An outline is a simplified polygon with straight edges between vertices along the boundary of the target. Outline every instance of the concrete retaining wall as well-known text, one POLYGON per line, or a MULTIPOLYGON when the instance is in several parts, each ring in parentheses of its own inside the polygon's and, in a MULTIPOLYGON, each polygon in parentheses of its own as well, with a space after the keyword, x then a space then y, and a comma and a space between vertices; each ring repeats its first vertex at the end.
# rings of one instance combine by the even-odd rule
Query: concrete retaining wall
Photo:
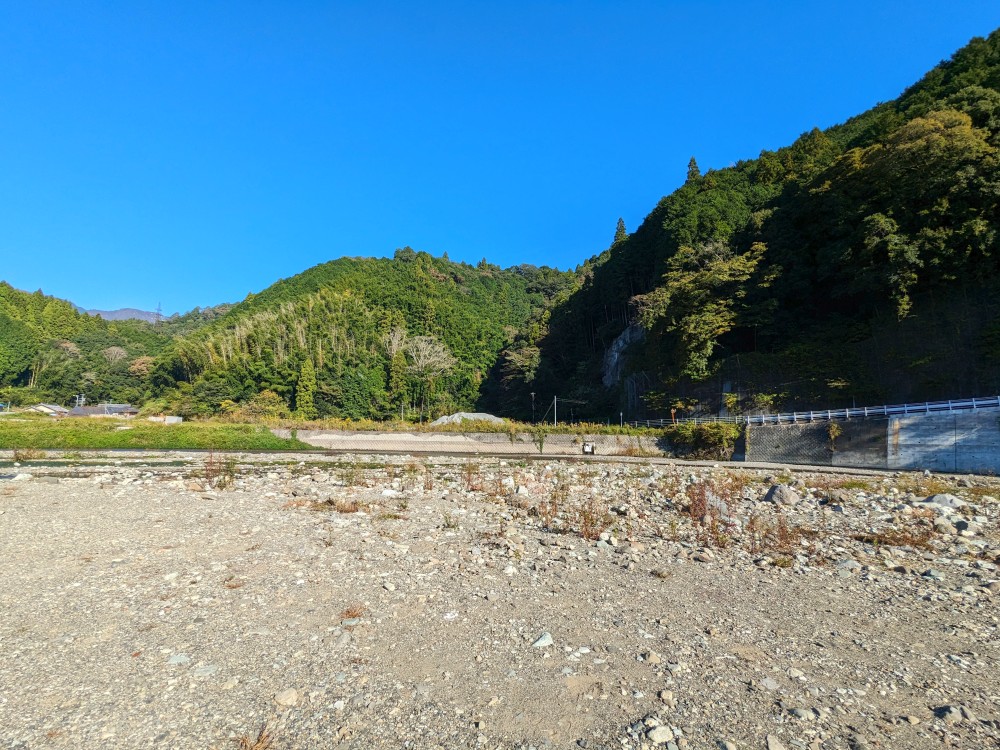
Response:
POLYGON ((989 409, 973 411, 894 417, 889 420, 888 441, 888 466, 892 469, 929 469, 933 471, 987 473, 1000 471, 1000 410, 989 409))
MULTIPOLYGON (((583 455, 583 442, 594 444, 595 455, 664 455, 653 436, 546 434, 540 447, 533 435, 522 433, 511 435, 507 433, 367 432, 327 430, 296 430, 296 437, 307 444, 334 451, 381 453, 416 453, 514 455, 526 454, 560 456, 583 455)), ((273 434, 286 438, 291 437, 291 431, 286 429, 274 429, 273 434)))
POLYGON ((977 473, 1000 472, 1000 409, 981 409, 945 413, 908 415, 900 417, 838 421, 841 432, 831 443, 828 422, 775 425, 752 425, 747 428, 746 461, 905 470, 922 470, 977 473))
POLYGON ((851 467, 886 468, 887 440, 887 419, 869 419, 837 422, 819 422, 779 425, 752 425, 747 427, 746 444, 746 461, 785 463, 851 467), (831 440, 829 428, 832 423, 840 427, 840 434, 831 440))

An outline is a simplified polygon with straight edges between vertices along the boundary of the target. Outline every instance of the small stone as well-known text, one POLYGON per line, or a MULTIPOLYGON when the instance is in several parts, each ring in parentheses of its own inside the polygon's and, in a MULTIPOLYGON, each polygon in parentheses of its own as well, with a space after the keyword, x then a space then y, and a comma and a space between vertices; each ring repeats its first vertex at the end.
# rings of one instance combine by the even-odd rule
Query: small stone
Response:
POLYGON ((776 736, 772 735, 767 735, 766 740, 767 750, 786 750, 785 747, 776 736))
POLYGON ((218 672, 219 667, 217 665, 209 664, 197 668, 192 672, 193 676, 203 678, 211 676, 218 672))
POLYGON ((673 741, 674 735, 671 729, 665 726, 656 726, 647 733, 646 738, 655 744, 665 744, 673 741))
POLYGON ((168 660, 168 664, 173 665, 181 665, 186 664, 190 662, 190 657, 186 654, 182 653, 178 653, 171 656, 168 660))
POLYGON ((554 641, 552 635, 548 632, 544 632, 531 644, 533 648, 544 648, 553 645, 554 641))
POLYGON ((279 692, 273 697, 276 704, 283 707, 290 707, 296 705, 299 699, 297 690, 293 688, 288 688, 279 692))
POLYGON ((661 655, 654 651, 650 651, 645 654, 644 658, 646 662, 652 665, 658 665, 662 664, 662 659, 661 655))
POLYGON ((765 689, 770 691, 774 691, 779 689, 779 684, 773 678, 767 677, 760 681, 760 685, 765 689))

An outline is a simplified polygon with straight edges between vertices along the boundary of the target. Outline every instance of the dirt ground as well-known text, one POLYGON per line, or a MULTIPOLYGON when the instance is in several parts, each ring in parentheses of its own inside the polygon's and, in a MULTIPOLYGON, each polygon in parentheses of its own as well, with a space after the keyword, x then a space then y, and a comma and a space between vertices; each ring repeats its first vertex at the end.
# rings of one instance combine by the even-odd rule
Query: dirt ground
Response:
POLYGON ((980 477, 783 472, 650 461, 536 461, 387 457, 213 457, 179 456, 50 459, 0 470, 0 748, 251 748, 263 724, 274 748, 738 748, 743 749, 1000 748, 999 481, 980 477))

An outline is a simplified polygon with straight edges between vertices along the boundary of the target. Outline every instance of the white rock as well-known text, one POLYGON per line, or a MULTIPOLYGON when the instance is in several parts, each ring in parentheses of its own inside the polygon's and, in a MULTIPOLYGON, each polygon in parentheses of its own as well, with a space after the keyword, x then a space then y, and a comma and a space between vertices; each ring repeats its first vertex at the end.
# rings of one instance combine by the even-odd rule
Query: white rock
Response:
POLYGON ((543 632, 532 644, 532 648, 544 648, 553 645, 554 641, 552 635, 548 632, 543 632))

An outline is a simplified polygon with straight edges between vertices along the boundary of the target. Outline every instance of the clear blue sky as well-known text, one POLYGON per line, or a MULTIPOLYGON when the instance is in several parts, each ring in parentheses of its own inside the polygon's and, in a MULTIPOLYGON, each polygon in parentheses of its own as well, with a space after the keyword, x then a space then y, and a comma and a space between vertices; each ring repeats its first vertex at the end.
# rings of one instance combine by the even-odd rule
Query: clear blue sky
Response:
POLYGON ((633 231, 657 201, 682 183, 690 155, 706 170, 788 144, 812 126, 827 127, 894 96, 971 39, 1000 27, 1000 3, 993 0, 840 1, 488 2, 51 2, 33 0, 0 7, 0 278, 19 288, 44 291, 92 308, 162 307, 166 313, 233 300, 321 262, 345 255, 380 256, 406 245, 457 260, 572 267, 610 245, 619 215, 633 231))

